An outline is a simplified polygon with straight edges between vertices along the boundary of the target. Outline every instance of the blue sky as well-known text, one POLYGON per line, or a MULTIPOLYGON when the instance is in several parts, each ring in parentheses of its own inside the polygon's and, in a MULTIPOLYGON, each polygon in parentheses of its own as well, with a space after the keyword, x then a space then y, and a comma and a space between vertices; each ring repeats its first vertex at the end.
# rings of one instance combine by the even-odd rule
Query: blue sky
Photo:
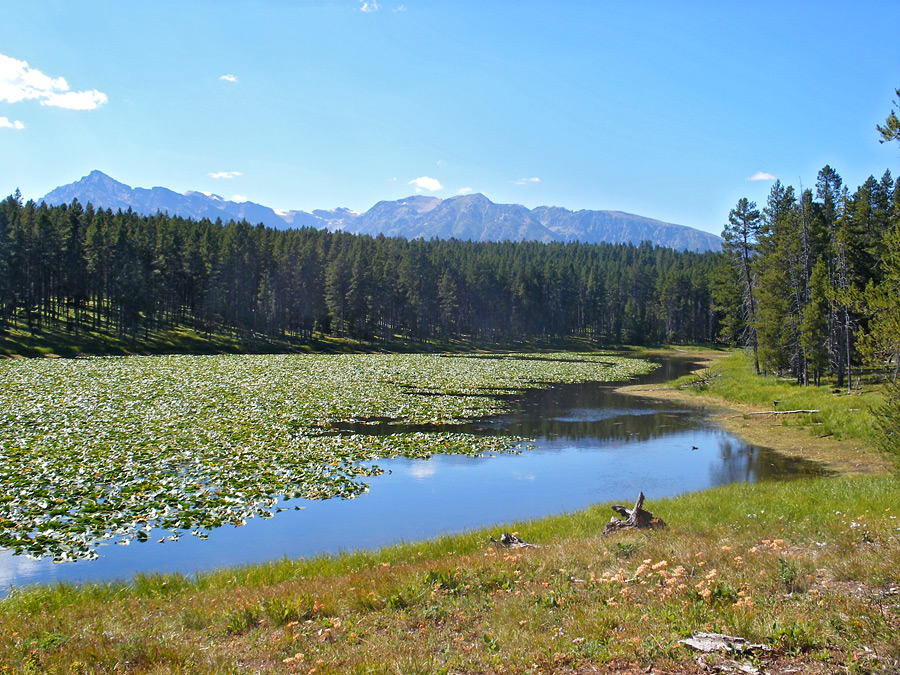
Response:
POLYGON ((0 0, 0 196, 20 188, 26 198, 35 198, 98 169, 129 185, 205 191, 283 209, 350 208, 363 212, 378 201, 422 193, 444 198, 479 191, 495 202, 626 211, 719 233, 730 209, 743 195, 763 205, 775 176, 786 184, 813 186, 819 168, 830 163, 853 189, 869 175, 900 174, 900 151, 878 143, 875 128, 888 115, 900 77, 900 2, 544 2, 380 0, 78 0, 0 0))

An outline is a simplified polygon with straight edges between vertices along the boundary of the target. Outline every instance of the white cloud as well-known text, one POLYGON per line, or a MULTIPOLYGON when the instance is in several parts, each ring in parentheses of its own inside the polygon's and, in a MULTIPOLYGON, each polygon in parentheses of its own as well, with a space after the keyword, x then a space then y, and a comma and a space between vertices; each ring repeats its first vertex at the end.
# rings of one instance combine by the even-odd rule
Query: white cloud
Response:
POLYGON ((217 172, 210 172, 208 176, 215 179, 230 179, 241 176, 243 174, 239 171, 221 171, 217 172))
POLYGON ((750 181, 767 181, 776 180, 775 176, 769 173, 759 171, 754 174, 746 179, 750 181))
POLYGON ((401 4, 392 11, 397 12, 402 12, 407 10, 406 6, 401 4))
POLYGON ((416 186, 416 192, 426 191, 433 192, 444 189, 440 182, 436 179, 425 176, 409 181, 409 184, 416 186))
POLYGON ((25 125, 20 121, 16 120, 10 121, 6 116, 0 116, 0 128, 11 128, 17 130, 21 130, 25 128, 25 125))
POLYGON ((365 12, 374 12, 379 10, 380 6, 376 0, 360 0, 360 11, 365 12))
POLYGON ((249 201, 248 200, 248 199, 245 195, 236 194, 231 197, 230 200, 231 201, 240 203, 249 201))
POLYGON ((221 76, 217 79, 229 82, 237 82, 238 78, 234 75, 229 73, 230 74, 225 74, 221 76))
POLYGON ((50 93, 47 98, 41 101, 41 105, 48 106, 59 107, 74 110, 93 110, 107 102, 107 96, 95 89, 90 91, 57 93, 50 93))
POLYGON ((521 178, 512 182, 517 185, 523 185, 539 183, 541 178, 535 177, 528 177, 524 178, 521 178))
POLYGON ((417 480, 423 480, 431 477, 435 475, 437 470, 434 462, 427 460, 411 460, 408 469, 408 474, 413 478, 417 480))
POLYGON ((26 100, 39 100, 42 105, 78 110, 93 110, 107 102, 107 95, 95 89, 87 91, 71 92, 64 77, 52 78, 39 71, 28 66, 27 62, 16 59, 0 54, 0 101, 14 103, 26 100))
POLYGON ((457 191, 457 195, 467 195, 472 193, 473 192, 473 188, 469 187, 462 187, 457 191))

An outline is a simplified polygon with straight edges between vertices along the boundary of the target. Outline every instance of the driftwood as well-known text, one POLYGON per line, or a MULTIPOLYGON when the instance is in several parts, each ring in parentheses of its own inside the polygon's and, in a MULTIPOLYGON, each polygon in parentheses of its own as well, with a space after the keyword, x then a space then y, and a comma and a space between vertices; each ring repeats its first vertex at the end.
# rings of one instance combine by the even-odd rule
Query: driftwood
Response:
POLYGON ((514 534, 502 533, 499 540, 490 537, 490 541, 495 547, 514 548, 537 548, 537 545, 525 542, 514 534))
POLYGON ((821 410, 807 410, 802 409, 798 410, 792 410, 780 411, 776 410, 768 411, 750 412, 746 414, 750 415, 775 415, 794 414, 798 414, 807 413, 805 414, 819 413, 821 410))
POLYGON ((602 533, 604 535, 620 530, 627 529, 661 528, 667 526, 662 519, 654 517, 652 513, 643 509, 642 507, 645 497, 642 491, 633 507, 634 508, 630 509, 616 504, 611 507, 615 512, 626 518, 623 520, 613 517, 606 525, 602 533))
POLYGON ((705 652, 723 651, 740 653, 758 651, 769 651, 771 647, 761 644, 751 643, 743 638, 713 633, 695 632, 688 638, 680 640, 678 642, 698 651, 705 652))

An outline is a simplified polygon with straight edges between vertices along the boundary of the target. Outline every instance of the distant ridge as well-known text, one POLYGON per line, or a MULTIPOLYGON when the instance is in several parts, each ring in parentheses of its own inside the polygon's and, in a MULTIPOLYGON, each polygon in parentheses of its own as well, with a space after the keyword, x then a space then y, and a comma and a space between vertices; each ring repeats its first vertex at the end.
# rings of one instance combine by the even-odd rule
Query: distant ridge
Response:
POLYGON ((74 199, 102 208, 119 209, 150 215, 161 211, 187 218, 200 219, 245 220, 279 229, 309 227, 362 234, 431 239, 454 239, 477 241, 521 241, 603 243, 639 243, 643 241, 680 250, 719 251, 721 244, 720 237, 692 228, 618 211, 571 211, 564 208, 543 206, 531 209, 515 204, 496 204, 480 193, 443 199, 418 195, 395 201, 380 201, 363 214, 346 209, 303 211, 280 211, 252 202, 233 202, 216 195, 191 191, 182 194, 163 187, 132 188, 96 170, 80 180, 53 190, 42 198, 50 205, 69 203, 74 199))

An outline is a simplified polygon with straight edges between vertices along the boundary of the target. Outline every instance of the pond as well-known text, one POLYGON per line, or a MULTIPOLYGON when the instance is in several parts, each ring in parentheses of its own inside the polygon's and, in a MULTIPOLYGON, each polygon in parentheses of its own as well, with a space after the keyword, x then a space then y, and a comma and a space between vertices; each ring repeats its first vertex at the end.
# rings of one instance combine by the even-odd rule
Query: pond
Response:
MULTIPOLYGON (((273 519, 251 519, 242 527, 223 526, 210 532, 207 541, 187 536, 171 542, 165 529, 149 532, 148 542, 99 546, 97 559, 55 564, 48 559, 34 560, 0 550, 0 589, 58 581, 95 581, 127 578, 136 573, 179 572, 187 574, 216 568, 392 544, 578 510, 601 501, 631 503, 642 490, 649 500, 726 483, 790 477, 819 472, 817 465, 789 459, 762 448, 751 446, 718 428, 704 411, 672 402, 624 395, 611 384, 584 383, 555 386, 512 396, 512 412, 491 420, 439 429, 490 435, 502 433, 534 438, 533 449, 520 453, 483 456, 436 455, 430 459, 394 459, 377 461, 384 474, 366 479, 370 492, 352 500, 291 500, 273 519)), ((690 371, 694 365, 685 359, 665 359, 654 373, 637 378, 638 382, 662 382, 690 371)))

